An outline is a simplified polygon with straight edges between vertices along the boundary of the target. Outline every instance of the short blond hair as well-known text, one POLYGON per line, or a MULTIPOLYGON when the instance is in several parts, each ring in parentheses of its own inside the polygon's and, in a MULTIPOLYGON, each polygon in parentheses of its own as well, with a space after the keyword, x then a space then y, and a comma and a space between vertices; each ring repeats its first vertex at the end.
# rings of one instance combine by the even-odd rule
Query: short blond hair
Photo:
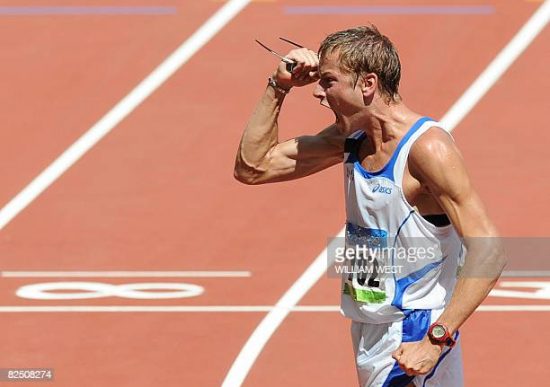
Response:
POLYGON ((337 53, 343 70, 354 74, 358 77, 367 73, 374 73, 378 76, 379 82, 379 89, 381 93, 391 98, 391 100, 396 101, 400 98, 398 91, 401 73, 401 65, 397 51, 391 41, 386 36, 382 35, 374 25, 362 26, 333 33, 327 36, 321 44, 319 50, 319 57, 322 58, 328 54, 335 52, 337 53))

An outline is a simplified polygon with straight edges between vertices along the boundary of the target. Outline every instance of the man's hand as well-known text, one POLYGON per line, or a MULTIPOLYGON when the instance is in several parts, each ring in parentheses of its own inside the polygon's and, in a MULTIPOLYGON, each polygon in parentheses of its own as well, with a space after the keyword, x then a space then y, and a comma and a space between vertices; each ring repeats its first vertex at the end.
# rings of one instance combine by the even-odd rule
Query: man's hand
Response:
POLYGON ((319 61, 317 53, 306 48, 305 48, 291 50, 285 57, 294 61, 297 63, 292 72, 291 73, 286 70, 286 63, 282 61, 280 62, 278 67, 274 73, 273 77, 279 86, 288 89, 295 86, 300 87, 314 82, 319 79, 318 71, 319 61))
POLYGON ((421 375, 426 374, 431 371, 436 364, 442 352, 442 345, 433 344, 426 336, 422 341, 414 342, 402 343, 398 349, 393 352, 392 356, 397 362, 400 367, 408 376, 421 375))

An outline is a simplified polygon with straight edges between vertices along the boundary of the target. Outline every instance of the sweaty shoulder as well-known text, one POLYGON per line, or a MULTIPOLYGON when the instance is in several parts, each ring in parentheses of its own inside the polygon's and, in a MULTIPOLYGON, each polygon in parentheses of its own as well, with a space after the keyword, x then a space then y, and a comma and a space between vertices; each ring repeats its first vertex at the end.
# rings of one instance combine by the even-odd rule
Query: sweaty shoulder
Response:
POLYGON ((428 160, 433 161, 438 160, 442 161, 452 153, 459 152, 453 139, 449 133, 442 128, 434 126, 429 129, 418 138, 412 146, 410 151, 409 160, 417 163, 421 163, 428 160))
POLYGON ((408 161, 410 173, 422 183, 428 185, 432 190, 439 191, 445 191, 458 189, 460 184, 468 181, 462 157, 451 135, 440 127, 432 127, 420 136, 411 148, 408 161))

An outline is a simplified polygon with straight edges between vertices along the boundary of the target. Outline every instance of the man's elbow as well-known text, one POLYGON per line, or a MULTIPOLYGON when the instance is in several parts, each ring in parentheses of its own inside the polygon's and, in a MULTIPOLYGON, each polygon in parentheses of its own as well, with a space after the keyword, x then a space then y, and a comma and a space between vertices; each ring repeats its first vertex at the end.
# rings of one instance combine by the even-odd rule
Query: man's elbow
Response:
POLYGON ((506 266, 507 264, 507 258, 503 243, 500 239, 501 238, 497 238, 499 239, 494 249, 493 260, 493 264, 497 270, 499 275, 500 277, 500 275, 506 266))
POLYGON ((507 261, 506 254, 502 238, 498 237, 483 238, 487 240, 487 242, 483 242, 487 244, 487 254, 486 258, 487 262, 490 266, 494 268, 494 272, 500 274, 504 269, 506 265, 507 261))
POLYGON ((257 185, 263 183, 262 177, 264 177, 266 171, 258 167, 249 164, 240 158, 237 158, 235 165, 233 174, 235 179, 240 182, 247 185, 257 185))
POLYGON ((505 267, 507 262, 506 253, 501 238, 497 237, 477 237, 473 238, 466 238, 467 255, 465 264, 460 272, 466 277, 491 278, 496 281, 500 276, 505 267))
POLYGON ((236 165, 234 171, 233 175, 235 179, 241 183, 248 185, 255 185, 259 184, 257 174, 250 171, 244 168, 241 168, 237 166, 236 165))

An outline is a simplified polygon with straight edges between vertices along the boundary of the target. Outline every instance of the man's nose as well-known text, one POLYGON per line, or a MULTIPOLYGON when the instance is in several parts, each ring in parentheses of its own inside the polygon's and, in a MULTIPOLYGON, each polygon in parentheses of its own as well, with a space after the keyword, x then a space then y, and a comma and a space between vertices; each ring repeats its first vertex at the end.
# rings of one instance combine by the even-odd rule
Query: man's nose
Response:
POLYGON ((318 82, 313 90, 313 96, 316 98, 320 99, 324 99, 326 95, 325 94, 324 90, 318 82))

